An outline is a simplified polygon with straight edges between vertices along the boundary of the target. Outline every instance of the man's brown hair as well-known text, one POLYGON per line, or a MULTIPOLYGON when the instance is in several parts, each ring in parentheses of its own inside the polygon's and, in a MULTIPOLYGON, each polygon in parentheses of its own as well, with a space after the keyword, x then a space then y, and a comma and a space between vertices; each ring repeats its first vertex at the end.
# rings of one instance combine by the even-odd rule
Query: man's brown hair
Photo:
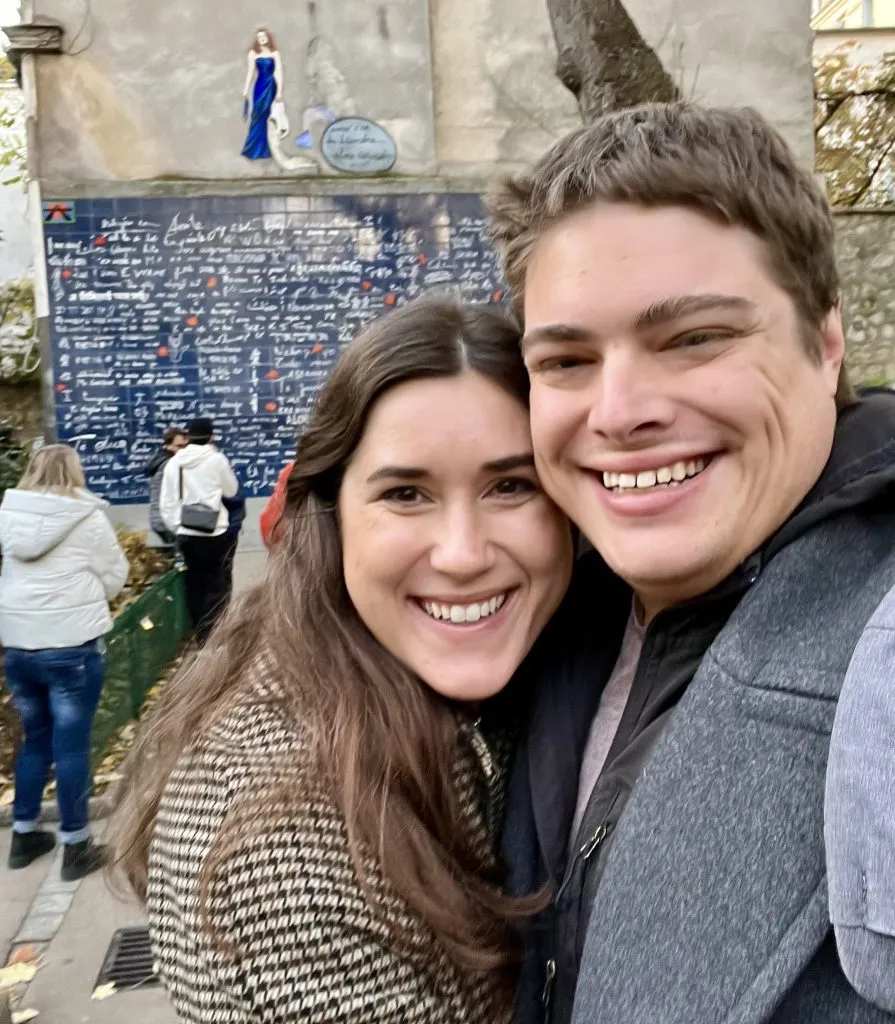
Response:
POLYGON ((168 446, 172 443, 179 437, 188 437, 187 433, 185 428, 170 426, 163 431, 163 445, 168 446))
MULTIPOLYGON (((812 357, 819 357, 818 327, 840 298, 840 284, 835 258, 833 220, 829 204, 814 177, 799 167, 788 145, 761 115, 749 108, 709 108, 683 103, 645 105, 612 113, 560 139, 528 173, 503 179, 490 193, 488 203, 493 223, 493 236, 502 257, 515 311, 522 320, 526 270, 534 247, 545 229, 562 217, 595 202, 625 202, 647 207, 680 206, 695 210, 721 223, 748 229, 763 242, 772 275, 793 300, 802 323, 805 345, 812 357)), ((852 403, 855 397, 843 364, 836 397, 839 408, 852 403)))

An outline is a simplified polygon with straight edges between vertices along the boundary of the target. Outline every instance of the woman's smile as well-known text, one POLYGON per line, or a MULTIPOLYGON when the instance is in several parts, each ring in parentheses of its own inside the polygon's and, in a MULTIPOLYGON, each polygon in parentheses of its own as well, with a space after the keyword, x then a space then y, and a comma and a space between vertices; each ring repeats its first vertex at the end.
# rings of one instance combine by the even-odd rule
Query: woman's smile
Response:
POLYGON ((362 439, 345 473, 339 500, 346 585, 357 612, 374 636, 433 689, 453 699, 479 701, 502 690, 563 597, 571 571, 572 547, 568 523, 542 491, 534 468, 527 412, 522 403, 483 375, 468 371, 453 377, 411 381, 396 387, 375 404, 362 439), (431 431, 419 427, 427 422, 439 425, 431 431))
POLYGON ((472 600, 452 599, 414 599, 427 615, 433 619, 456 625, 473 624, 489 618, 493 618, 504 605, 510 592, 507 588, 492 594, 490 597, 478 597, 472 600))

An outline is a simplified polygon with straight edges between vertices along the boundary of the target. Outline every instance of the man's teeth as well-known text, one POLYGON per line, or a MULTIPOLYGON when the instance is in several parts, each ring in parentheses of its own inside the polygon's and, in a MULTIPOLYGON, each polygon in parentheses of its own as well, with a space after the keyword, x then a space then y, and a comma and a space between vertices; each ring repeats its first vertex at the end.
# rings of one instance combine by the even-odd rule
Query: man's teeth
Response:
POLYGON ((472 623, 495 613, 505 602, 506 594, 504 593, 484 601, 466 605, 452 604, 451 605, 424 601, 422 605, 427 614, 436 619, 447 621, 458 624, 463 623, 472 623))
POLYGON ((653 470, 648 470, 637 473, 614 473, 606 472, 602 473, 604 486, 608 489, 619 490, 647 489, 660 485, 675 486, 685 479, 696 476, 706 468, 706 459, 698 458, 687 462, 681 461, 653 470))

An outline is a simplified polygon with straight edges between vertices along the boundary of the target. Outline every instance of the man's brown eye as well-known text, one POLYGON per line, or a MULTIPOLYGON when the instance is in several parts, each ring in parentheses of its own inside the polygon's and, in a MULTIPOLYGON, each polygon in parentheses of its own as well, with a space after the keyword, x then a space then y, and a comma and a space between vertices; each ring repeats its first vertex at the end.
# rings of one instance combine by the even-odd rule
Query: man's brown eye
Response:
POLYGON ((562 356, 545 360, 536 366, 537 369, 543 372, 559 371, 573 369, 583 364, 582 358, 571 356, 562 356))
POLYGON ((686 335, 677 341, 677 347, 694 347, 723 339, 729 336, 719 331, 704 331, 686 335))

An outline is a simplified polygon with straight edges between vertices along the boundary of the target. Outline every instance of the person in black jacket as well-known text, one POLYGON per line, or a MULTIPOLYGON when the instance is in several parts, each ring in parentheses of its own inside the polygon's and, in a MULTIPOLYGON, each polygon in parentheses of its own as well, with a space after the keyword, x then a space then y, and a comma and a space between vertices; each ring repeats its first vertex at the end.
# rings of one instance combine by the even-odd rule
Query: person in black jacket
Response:
POLYGON ((165 525, 159 510, 159 501, 164 468, 170 458, 190 442, 184 429, 171 426, 166 428, 163 434, 163 444, 152 456, 146 466, 144 472, 150 483, 150 508, 149 519, 151 528, 166 545, 174 545, 176 537, 165 525))
POLYGON ((229 518, 226 534, 228 547, 225 558, 226 588, 225 603, 229 601, 233 588, 233 567, 240 534, 246 515, 246 500, 241 485, 234 498, 222 498, 222 504, 227 510, 229 518))
POLYGON ((517 1021, 584 1024, 878 1024, 895 1021, 837 950, 827 902, 824 791, 831 730, 848 662, 867 619, 895 580, 895 395, 885 390, 857 397, 848 379, 831 213, 819 183, 799 166, 781 137, 754 111, 657 104, 610 114, 560 140, 532 171, 502 185, 491 198, 496 232, 517 313, 524 319, 523 355, 529 372, 532 434, 541 483, 596 548, 580 562, 562 644, 554 644, 510 786, 504 846, 514 892, 554 888, 555 904, 529 931, 530 950, 517 1002, 517 1021))

